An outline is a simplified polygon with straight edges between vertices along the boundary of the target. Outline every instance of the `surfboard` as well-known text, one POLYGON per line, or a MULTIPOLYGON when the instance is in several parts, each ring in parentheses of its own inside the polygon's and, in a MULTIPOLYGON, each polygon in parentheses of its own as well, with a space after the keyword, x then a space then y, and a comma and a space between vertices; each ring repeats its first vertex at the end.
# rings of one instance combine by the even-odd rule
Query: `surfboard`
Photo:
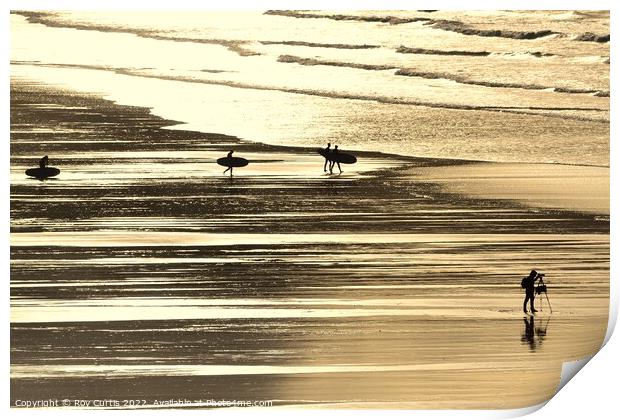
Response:
POLYGON ((25 171, 26 175, 37 178, 44 178, 53 177, 59 174, 60 170, 57 168, 52 167, 48 167, 42 168, 38 167, 36 168, 30 168, 25 171))
POLYGON ((221 166, 228 167, 242 167, 247 166, 249 162, 247 159, 238 157, 224 157, 217 159, 217 164, 221 166))
POLYGON ((324 157, 332 161, 347 164, 352 164, 357 162, 357 158, 353 155, 341 152, 333 153, 334 151, 328 152, 324 149, 318 149, 318 153, 324 157))
POLYGON ((329 152, 324 149, 318 149, 317 152, 324 157, 327 158, 329 157, 330 152, 329 152))
POLYGON ((345 153, 339 152, 337 153, 332 153, 331 156, 331 160, 337 162, 347 164, 352 164, 357 162, 357 158, 353 155, 345 153))

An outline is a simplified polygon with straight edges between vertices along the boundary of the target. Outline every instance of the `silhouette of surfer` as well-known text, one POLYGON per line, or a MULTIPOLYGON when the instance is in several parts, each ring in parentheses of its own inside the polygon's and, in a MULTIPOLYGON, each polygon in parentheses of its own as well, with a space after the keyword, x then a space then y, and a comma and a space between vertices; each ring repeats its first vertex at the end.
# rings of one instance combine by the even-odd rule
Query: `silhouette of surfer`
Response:
POLYGON ((324 164, 324 172, 327 172, 327 169, 328 163, 331 164, 331 162, 329 158, 331 151, 331 143, 327 143, 327 147, 324 150, 325 163, 324 164))
MULTIPOLYGON (((225 173, 230 170, 230 176, 232 179, 233 173, 233 166, 227 166, 229 167, 225 170, 224 170, 223 174, 227 174, 225 173)), ((231 159, 234 152, 232 149, 227 155, 227 158, 231 159)), ((231 162, 230 162, 231 164, 233 163, 231 162)))
POLYGON ((340 165, 340 162, 338 162, 338 153, 339 153, 338 149, 338 145, 335 145, 334 149, 332 153, 332 157, 330 165, 330 174, 333 174, 333 168, 336 163, 341 174, 343 172, 340 165))
POLYGON ((48 165, 49 161, 49 159, 47 155, 44 156, 44 157, 39 160, 39 167, 43 169, 48 165))
POLYGON ((522 285, 525 290, 525 298, 523 304, 523 312, 527 313, 527 306, 528 300, 530 303, 530 308, 532 313, 539 312, 534 308, 535 294, 535 282, 539 277, 538 273, 534 270, 532 270, 529 275, 522 280, 522 285))

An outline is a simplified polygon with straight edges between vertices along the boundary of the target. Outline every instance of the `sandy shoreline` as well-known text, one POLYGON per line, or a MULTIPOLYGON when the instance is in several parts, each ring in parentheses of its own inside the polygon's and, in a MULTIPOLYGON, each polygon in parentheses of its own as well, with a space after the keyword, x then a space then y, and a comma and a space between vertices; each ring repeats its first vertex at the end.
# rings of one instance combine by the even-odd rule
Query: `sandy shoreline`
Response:
MULTIPOLYGON (((444 166, 467 175, 477 164, 359 153, 359 162, 337 177, 322 174, 323 159, 313 150, 258 144, 223 135, 164 129, 174 123, 152 116, 145 109, 117 105, 94 96, 77 95, 23 80, 13 80, 11 100, 11 307, 11 399, 64 398, 164 398, 174 396, 275 400, 277 404, 338 404, 456 408, 521 407, 538 403, 552 396, 559 379, 560 363, 596 352, 606 330, 609 280, 609 221, 576 211, 537 210, 514 201, 492 200, 476 192, 487 188, 469 184, 455 194, 441 183, 452 176, 444 166), (536 318, 536 328, 520 312, 520 276, 534 265, 548 272, 554 316, 536 318), (230 180, 213 161, 231 148, 254 162, 230 180), (45 153, 63 171, 58 179, 40 182, 22 173, 45 153), (222 366, 233 375, 205 371, 210 366, 222 366), (98 303, 106 307, 93 318, 93 307, 98 303), (154 364, 165 366, 165 372, 150 368, 154 364), (118 366, 119 377, 106 374, 118 366)), ((524 187, 514 199, 532 193, 524 187)))
POLYGON ((415 179, 423 182, 440 183, 450 192, 483 199, 508 200, 519 202, 531 207, 574 211, 609 217, 610 207, 610 178, 609 167, 581 166, 552 164, 502 163, 473 162, 459 167, 449 166, 442 166, 412 170, 415 179))

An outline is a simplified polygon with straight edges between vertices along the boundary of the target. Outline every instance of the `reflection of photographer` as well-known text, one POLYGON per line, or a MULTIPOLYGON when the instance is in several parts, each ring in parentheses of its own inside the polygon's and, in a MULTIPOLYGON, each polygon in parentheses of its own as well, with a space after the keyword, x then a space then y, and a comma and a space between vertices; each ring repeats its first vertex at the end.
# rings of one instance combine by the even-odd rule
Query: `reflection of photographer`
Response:
POLYGON ((542 279, 544 276, 544 274, 540 274, 533 270, 532 270, 528 277, 524 277, 521 283, 521 287, 525 289, 525 299, 523 303, 523 312, 527 314, 527 302, 530 301, 530 310, 532 314, 538 312, 534 307, 534 303, 535 293, 539 294, 545 292, 546 294, 546 285, 542 284, 542 279), (541 281, 537 287, 535 283, 540 279, 541 281))
POLYGON ((544 340, 547 333, 547 329, 550 319, 551 318, 547 318, 546 322, 543 326, 541 320, 537 323, 535 322, 535 318, 532 314, 528 317, 523 316, 524 324, 524 330, 521 337, 521 342, 528 345, 531 351, 536 351, 542 344, 544 340))

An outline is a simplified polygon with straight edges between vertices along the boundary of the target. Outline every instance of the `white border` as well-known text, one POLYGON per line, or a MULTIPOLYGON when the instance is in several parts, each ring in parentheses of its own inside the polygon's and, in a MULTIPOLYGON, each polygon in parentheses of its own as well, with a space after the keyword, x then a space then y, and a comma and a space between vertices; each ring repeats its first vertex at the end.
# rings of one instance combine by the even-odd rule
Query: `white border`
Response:
MULTIPOLYGON (((7 165, 2 172, 2 186, 5 199, 1 201, 4 233, 2 271, 5 284, 3 289, 4 319, 2 334, 4 346, 2 352, 5 362, 2 367, 5 404, 2 408, 6 417, 19 418, 29 418, 42 415, 46 417, 83 417, 85 413, 90 417, 120 417, 142 415, 147 413, 110 411, 102 412, 8 410, 9 382, 9 289, 8 284, 9 262, 9 161, 10 151, 8 130, 9 124, 9 51, 10 45, 9 10, 28 9, 131 9, 172 10, 205 9, 220 10, 255 9, 435 9, 554 9, 565 10, 572 9, 611 10, 612 32, 617 28, 614 3, 610 1, 541 0, 505 0, 492 2, 474 1, 466 2, 437 0, 433 1, 378 0, 340 1, 302 1, 296 0, 262 1, 228 0, 226 2, 206 5, 198 0, 152 1, 113 0, 101 1, 67 0, 9 0, 4 2, 1 30, 3 65, 1 69, 5 82, 1 88, 5 106, 1 117, 4 129, 2 146, 3 156, 7 165)), ((614 254, 617 248, 618 225, 611 216, 611 247, 612 251, 610 315, 608 332, 605 340, 606 345, 581 372, 576 380, 570 381, 544 408, 527 417, 532 419, 559 418, 565 419, 610 418, 609 413, 618 412, 616 389, 619 362, 614 355, 620 353, 620 345, 617 337, 611 337, 618 313, 618 287, 616 279, 617 263, 614 254)), ((202 418, 208 415, 220 418, 254 417, 263 418, 311 418, 329 416, 364 418, 375 418, 379 415, 394 418, 444 419, 465 418, 503 418, 526 414, 541 407, 532 407, 520 410, 491 411, 397 411, 303 410, 270 410, 188 411, 179 413, 185 417, 202 418)), ((614 191, 617 178, 616 168, 618 155, 617 148, 611 142, 611 191, 614 191)), ((617 79, 615 60, 617 49, 612 40, 611 48, 613 57, 611 65, 612 83, 617 79)), ((169 411, 148 411, 148 417, 164 418, 177 413, 169 411)), ((611 139, 618 139, 615 118, 611 120, 611 139)), ((616 213, 618 200, 612 196, 611 214, 616 213)), ((613 93, 611 99, 612 111, 616 109, 616 99, 613 93)))
POLYGON ((491 2, 479 0, 466 2, 454 0, 419 1, 403 0, 313 0, 258 0, 254 1, 244 0, 227 0, 226 2, 208 3, 198 0, 176 0, 172 2, 159 0, 144 1, 134 0, 101 0, 97 1, 69 0, 7 0, 8 9, 37 9, 41 10, 50 9, 133 10, 141 9, 156 10, 231 10, 241 9, 250 10, 275 9, 308 9, 312 10, 349 9, 353 10, 368 9, 383 10, 430 9, 472 10, 493 10, 504 9, 527 10, 568 10, 575 9, 598 10, 612 10, 613 1, 605 0, 500 0, 491 2))

